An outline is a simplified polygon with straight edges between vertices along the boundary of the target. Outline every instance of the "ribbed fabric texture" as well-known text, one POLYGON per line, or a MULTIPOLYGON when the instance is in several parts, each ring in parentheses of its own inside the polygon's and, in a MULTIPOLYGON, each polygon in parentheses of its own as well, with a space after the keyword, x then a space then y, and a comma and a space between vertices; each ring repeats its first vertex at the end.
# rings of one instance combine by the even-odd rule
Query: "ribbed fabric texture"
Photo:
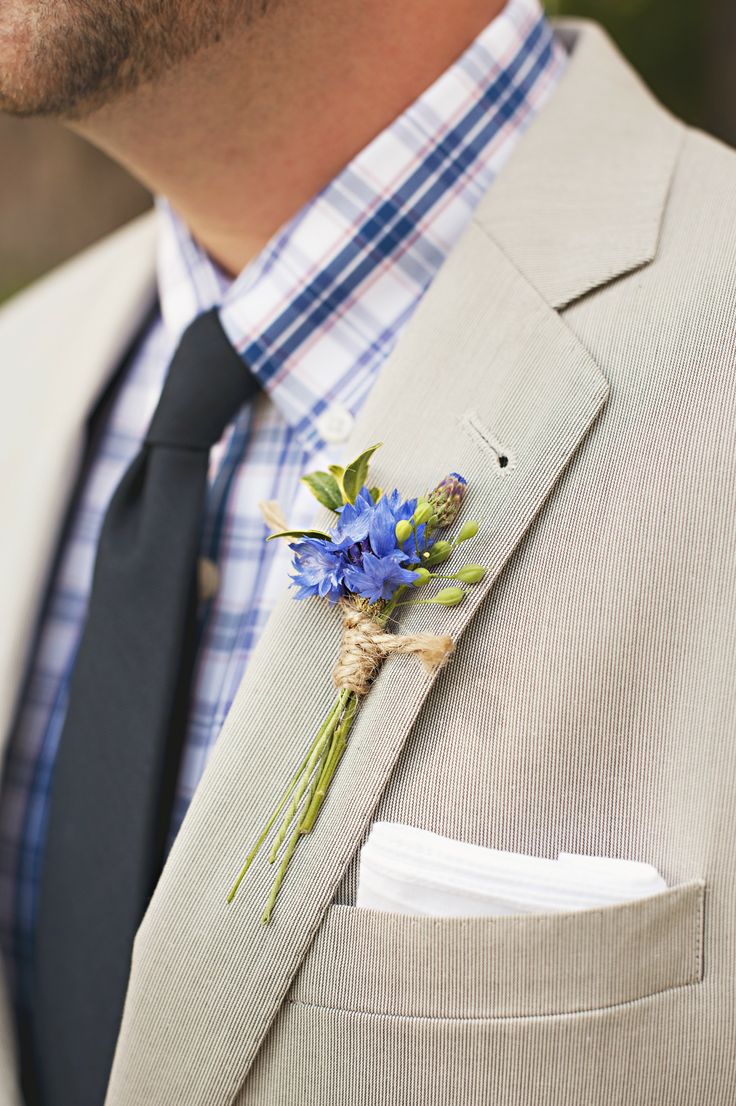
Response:
POLYGON ((329 910, 290 993, 289 1002, 306 1007, 347 1009, 371 1015, 449 1020, 515 1018, 570 1014, 619 1005, 701 980, 704 883, 695 881, 649 898, 611 908, 566 913, 486 918, 445 918, 408 916, 337 905, 329 910))

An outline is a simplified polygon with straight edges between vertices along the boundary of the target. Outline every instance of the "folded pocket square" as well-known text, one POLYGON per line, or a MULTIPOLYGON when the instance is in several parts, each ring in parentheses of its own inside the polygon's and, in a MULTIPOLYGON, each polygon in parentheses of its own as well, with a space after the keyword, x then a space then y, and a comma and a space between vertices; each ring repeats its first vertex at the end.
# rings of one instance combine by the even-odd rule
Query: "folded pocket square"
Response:
POLYGON ((435 916, 485 916, 573 911, 613 905, 650 896, 668 888, 656 869, 643 862, 561 852, 557 860, 485 848, 398 823, 375 822, 360 855, 357 906, 396 913, 435 916))

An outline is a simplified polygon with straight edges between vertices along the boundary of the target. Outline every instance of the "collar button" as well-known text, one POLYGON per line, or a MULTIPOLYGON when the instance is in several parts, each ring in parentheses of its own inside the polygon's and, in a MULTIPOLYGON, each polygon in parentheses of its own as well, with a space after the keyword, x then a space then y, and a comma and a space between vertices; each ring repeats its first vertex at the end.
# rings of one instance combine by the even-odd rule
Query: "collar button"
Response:
POLYGON ((316 420, 315 424, 318 432, 325 442, 331 444, 336 444, 345 442, 349 436, 354 424, 354 419, 351 413, 343 406, 339 404, 332 404, 325 409, 316 420))

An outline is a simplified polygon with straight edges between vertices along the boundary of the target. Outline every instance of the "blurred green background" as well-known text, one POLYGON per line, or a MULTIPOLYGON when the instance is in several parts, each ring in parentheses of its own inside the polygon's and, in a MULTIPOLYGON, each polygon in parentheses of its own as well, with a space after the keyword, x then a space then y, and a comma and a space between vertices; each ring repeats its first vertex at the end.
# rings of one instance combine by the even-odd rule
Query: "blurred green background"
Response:
MULTIPOLYGON (((0 301, 81 248, 146 208, 151 202, 145 191, 101 154, 56 124, 48 121, 26 121, 0 117, 0 301)), ((736 147, 736 0, 549 0, 546 7, 552 16, 577 15, 602 23, 659 98, 678 115, 736 147)))

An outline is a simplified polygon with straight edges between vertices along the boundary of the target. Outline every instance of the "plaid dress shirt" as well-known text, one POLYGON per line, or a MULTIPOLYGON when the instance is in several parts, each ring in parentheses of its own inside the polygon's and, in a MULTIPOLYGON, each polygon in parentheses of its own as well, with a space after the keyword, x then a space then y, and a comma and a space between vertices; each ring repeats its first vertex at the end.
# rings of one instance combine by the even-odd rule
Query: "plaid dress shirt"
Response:
POLYGON ((160 394, 172 353, 184 329, 197 314, 217 304, 228 336, 263 384, 263 397, 238 417, 212 451, 202 553, 219 568, 219 590, 202 610, 191 706, 171 832, 175 836, 273 604, 288 582, 288 550, 283 543, 268 543, 258 501, 278 500, 294 528, 308 525, 314 502, 298 480, 305 471, 344 461, 341 445, 389 353, 472 213, 564 70, 564 56, 536 0, 512 0, 448 70, 289 221, 233 282, 203 252, 165 201, 159 201, 160 233, 158 276, 160 310, 141 336, 121 378, 78 495, 45 606, 15 728, 10 741, 0 803, 0 938, 18 1008, 28 1002, 30 963, 50 788, 76 651, 83 628, 99 531, 111 494, 139 448, 160 394))

